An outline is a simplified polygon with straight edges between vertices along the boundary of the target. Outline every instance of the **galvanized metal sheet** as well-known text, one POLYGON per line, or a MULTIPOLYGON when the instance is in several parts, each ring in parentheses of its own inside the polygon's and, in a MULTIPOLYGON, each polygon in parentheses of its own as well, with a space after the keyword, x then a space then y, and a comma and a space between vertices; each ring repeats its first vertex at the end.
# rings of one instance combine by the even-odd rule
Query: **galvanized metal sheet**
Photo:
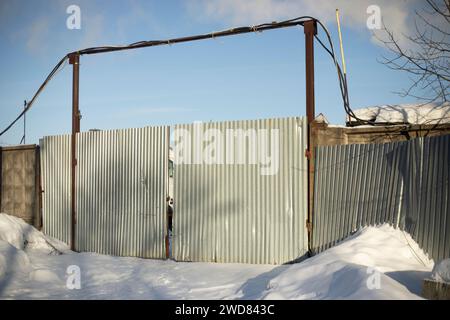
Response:
POLYGON ((120 256, 133 256, 147 258, 165 258, 165 238, 167 226, 166 208, 166 198, 168 194, 169 126, 114 130, 79 133, 77 138, 76 201, 77 214, 76 235, 76 250, 89 251, 120 256))
POLYGON ((386 222, 396 224, 398 206, 400 197, 399 188, 399 175, 391 174, 393 166, 398 162, 398 155, 395 151, 397 143, 390 144, 368 144, 316 147, 315 188, 315 200, 313 222, 313 250, 319 252, 333 245, 361 227, 386 222))
POLYGON ((182 125, 176 125, 174 132, 175 139, 174 152, 174 200, 173 247, 175 259, 185 261, 203 261, 272 264, 286 263, 302 256, 307 252, 307 234, 305 226, 307 215, 307 164, 305 156, 307 127, 305 118, 285 118, 279 119, 236 121, 182 125), (177 132, 186 132, 191 135, 190 144, 186 144, 185 149, 191 153, 191 163, 180 163, 177 132), (277 160, 277 172, 261 169, 270 167, 261 165, 261 156, 255 161, 254 155, 263 155, 271 147, 274 159, 263 163, 275 165, 277 160), (231 146, 229 138, 238 130, 245 130, 248 134, 244 144, 231 146), (269 136, 278 131, 278 136, 266 144, 263 138, 263 132, 269 136), (212 141, 222 141, 221 148, 211 149, 212 141), (218 155, 215 161, 211 161, 210 154, 218 155), (207 141, 200 141, 207 136, 207 141))
POLYGON ((42 209, 43 229, 44 233, 69 244, 70 240, 70 223, 71 219, 70 196, 71 151, 70 147, 71 135, 61 135, 59 136, 48 136, 40 139, 41 182, 42 188, 42 209))
POLYGON ((450 187, 449 183, 450 155, 450 135, 436 137, 421 138, 416 146, 420 151, 418 160, 419 164, 418 168, 421 173, 419 177, 420 185, 413 191, 416 198, 414 214, 406 217, 412 220, 411 223, 405 219, 405 228, 425 251, 436 261, 446 258, 450 258, 450 187))
POLYGON ((450 135, 441 137, 418 138, 410 141, 381 144, 349 145, 316 148, 315 194, 312 248, 316 252, 323 251, 349 235, 360 227, 384 223, 388 223, 407 231, 432 258, 439 259, 450 256, 450 239, 449 186, 448 175, 450 159, 449 154, 450 135))

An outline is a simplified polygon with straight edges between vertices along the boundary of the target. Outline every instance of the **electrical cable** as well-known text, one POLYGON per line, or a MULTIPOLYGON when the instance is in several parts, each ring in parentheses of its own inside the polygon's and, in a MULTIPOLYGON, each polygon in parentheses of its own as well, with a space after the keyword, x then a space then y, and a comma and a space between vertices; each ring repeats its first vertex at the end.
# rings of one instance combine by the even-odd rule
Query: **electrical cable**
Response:
POLYGON ((328 30, 321 21, 311 17, 311 19, 315 20, 318 25, 323 29, 330 45, 330 48, 327 48, 317 35, 315 37, 319 43, 331 57, 335 65, 337 72, 341 94, 343 101, 344 109, 346 113, 350 118, 348 119, 354 118, 358 124, 366 124, 374 126, 378 124, 373 121, 364 119, 357 117, 352 109, 351 109, 349 101, 347 84, 347 80, 346 76, 342 74, 341 68, 336 58, 334 47, 330 34, 328 30))
POLYGON ((355 119, 358 124, 363 124, 376 125, 375 121, 365 120, 357 117, 351 108, 349 103, 347 82, 346 76, 342 73, 341 68, 336 58, 333 44, 330 33, 320 20, 310 16, 299 17, 279 22, 266 23, 254 26, 242 27, 233 28, 217 32, 189 37, 175 39, 142 41, 132 43, 128 45, 108 46, 92 47, 73 52, 68 54, 61 59, 53 69, 28 103, 24 109, 4 130, 0 132, 0 136, 7 132, 32 106, 36 99, 50 81, 61 68, 71 54, 85 55, 83 54, 93 54, 145 47, 160 45, 169 45, 173 43, 191 41, 212 38, 239 33, 258 32, 262 32, 264 28, 274 28, 286 26, 301 25, 308 20, 313 20, 323 29, 329 42, 330 48, 327 47, 320 38, 316 34, 315 37, 319 43, 331 57, 335 65, 338 77, 340 90, 345 111, 348 116, 355 119))
POLYGON ((0 132, 0 136, 1 136, 5 133, 31 108, 34 102, 39 95, 58 71, 60 68, 68 58, 68 55, 67 55, 61 59, 49 74, 47 77, 38 89, 32 98, 26 105, 26 106, 23 110, 4 130, 0 132))

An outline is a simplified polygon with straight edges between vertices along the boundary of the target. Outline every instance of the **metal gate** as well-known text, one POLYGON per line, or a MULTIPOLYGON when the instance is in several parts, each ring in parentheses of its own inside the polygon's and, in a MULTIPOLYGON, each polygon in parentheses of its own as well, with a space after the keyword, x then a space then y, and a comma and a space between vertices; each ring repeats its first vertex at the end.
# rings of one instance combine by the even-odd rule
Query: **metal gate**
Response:
POLYGON ((42 208, 43 230, 45 234, 60 240, 66 243, 70 243, 70 223, 71 219, 70 202, 70 161, 71 157, 70 140, 70 135, 61 135, 57 136, 47 136, 40 139, 41 178, 42 194, 42 208))
POLYGON ((307 252, 307 234, 305 225, 307 216, 306 190, 307 186, 307 164, 305 156, 307 124, 305 118, 287 118, 281 119, 254 120, 182 125, 176 125, 174 132, 174 189, 173 256, 176 260, 280 264, 299 258, 307 252), (271 167, 261 162, 262 154, 271 155, 271 167), (213 149, 212 140, 220 142, 213 149))
MULTIPOLYGON (((166 198, 168 194, 168 170, 169 126, 132 129, 85 132, 77 134, 76 201, 76 250, 121 256, 136 256, 146 258, 166 258, 165 237, 167 228, 166 207, 166 198)), ((41 142, 43 169, 43 210, 44 232, 67 243, 70 239, 70 136, 44 137, 41 142)))

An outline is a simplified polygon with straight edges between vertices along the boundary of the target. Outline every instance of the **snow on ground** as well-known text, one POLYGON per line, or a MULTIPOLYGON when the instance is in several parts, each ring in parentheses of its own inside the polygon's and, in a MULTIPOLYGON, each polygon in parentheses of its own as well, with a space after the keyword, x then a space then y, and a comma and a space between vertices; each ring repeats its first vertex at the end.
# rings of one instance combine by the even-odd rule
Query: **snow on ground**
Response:
MULTIPOLYGON (((377 123, 390 123, 423 124, 435 124, 450 123, 450 103, 446 102, 441 104, 432 103, 424 104, 411 104, 389 105, 376 106, 358 109, 354 110, 355 116, 364 120, 371 120, 377 123)), ((349 116, 347 116, 347 123, 349 120, 349 116)), ((352 117, 351 121, 355 121, 352 117)))
POLYGON ((298 264, 276 266, 266 265, 203 263, 191 263, 133 258, 115 257, 90 253, 73 253, 58 241, 47 237, 21 220, 4 214, 0 214, 0 299, 415 299, 419 298, 423 279, 429 276, 433 265, 408 235, 387 225, 365 228, 337 246, 298 264), (81 289, 70 290, 66 288, 67 268, 75 264, 81 269, 81 289))

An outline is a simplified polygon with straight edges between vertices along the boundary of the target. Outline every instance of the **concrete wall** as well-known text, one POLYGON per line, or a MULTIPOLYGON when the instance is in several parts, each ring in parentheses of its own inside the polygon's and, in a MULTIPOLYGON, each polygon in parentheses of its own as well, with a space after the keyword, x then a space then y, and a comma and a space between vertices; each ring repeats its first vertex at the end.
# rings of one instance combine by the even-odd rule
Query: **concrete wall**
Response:
POLYGON ((423 283, 422 296, 427 299, 432 300, 450 300, 450 285, 449 283, 439 282, 429 279, 425 279, 423 283))
POLYGON ((39 148, 35 145, 25 145, 23 146, 1 147, 0 150, 0 211, 21 218, 28 223, 40 228, 41 224, 39 194, 39 148))

